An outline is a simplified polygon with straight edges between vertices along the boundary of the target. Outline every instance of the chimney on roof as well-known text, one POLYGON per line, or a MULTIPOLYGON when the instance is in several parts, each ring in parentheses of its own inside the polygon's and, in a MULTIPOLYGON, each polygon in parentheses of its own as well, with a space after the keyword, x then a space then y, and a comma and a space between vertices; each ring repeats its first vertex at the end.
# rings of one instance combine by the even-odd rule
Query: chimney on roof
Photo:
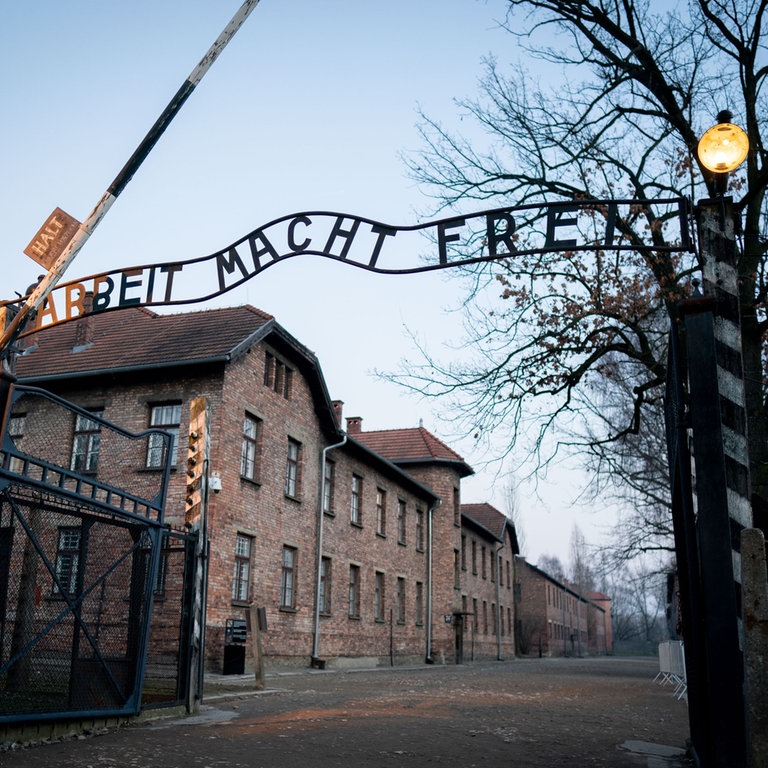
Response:
POLYGON ((343 401, 339 400, 333 400, 332 403, 333 410, 336 420, 337 426, 341 427, 342 421, 343 401))
POLYGON ((351 435, 358 434, 362 432, 362 417, 347 417, 346 420, 347 429, 347 433, 351 435))
POLYGON ((76 321, 75 330, 75 336, 73 348, 72 352, 77 352, 87 348, 93 343, 94 337, 94 321, 92 313, 93 301, 93 292, 88 292, 83 295, 81 314, 80 318, 76 321))

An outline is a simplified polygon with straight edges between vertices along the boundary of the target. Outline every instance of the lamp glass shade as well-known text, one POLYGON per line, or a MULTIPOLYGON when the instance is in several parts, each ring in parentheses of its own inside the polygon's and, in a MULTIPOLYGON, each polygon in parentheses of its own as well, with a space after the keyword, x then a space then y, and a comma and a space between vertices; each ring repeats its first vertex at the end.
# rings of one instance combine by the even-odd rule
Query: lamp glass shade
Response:
POLYGON ((702 165, 711 171, 718 173, 725 173, 735 170, 745 159, 748 153, 749 143, 746 133, 738 126, 731 123, 721 123, 706 131, 699 141, 697 152, 702 165))

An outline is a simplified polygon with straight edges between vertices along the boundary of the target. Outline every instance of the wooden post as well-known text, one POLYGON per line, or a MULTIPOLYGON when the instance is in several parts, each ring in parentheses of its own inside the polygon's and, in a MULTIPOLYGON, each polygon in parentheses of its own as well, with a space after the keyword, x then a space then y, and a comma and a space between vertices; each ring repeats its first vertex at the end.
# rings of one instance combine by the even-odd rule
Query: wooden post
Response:
POLYGON ((259 614, 264 614, 264 611, 251 604, 249 608, 249 620, 251 635, 251 648, 254 661, 254 686, 256 690, 263 690, 265 686, 264 673, 263 655, 261 633, 261 620, 259 614))

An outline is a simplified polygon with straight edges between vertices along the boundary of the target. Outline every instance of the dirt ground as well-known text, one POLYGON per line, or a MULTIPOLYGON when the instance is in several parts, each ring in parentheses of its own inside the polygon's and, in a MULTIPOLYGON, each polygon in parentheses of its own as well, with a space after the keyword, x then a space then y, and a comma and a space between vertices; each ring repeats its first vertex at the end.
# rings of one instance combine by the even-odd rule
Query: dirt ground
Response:
POLYGON ((1 768, 38 768, 52 764, 60 768, 95 768, 133 766, 144 768, 331 768, 443 765, 517 768, 542 767, 657 768, 686 765, 682 758, 651 756, 661 744, 683 752, 688 734, 687 705, 673 696, 671 688, 652 682, 659 666, 655 659, 598 658, 594 659, 539 659, 475 663, 462 666, 431 666, 354 671, 308 671, 268 675, 266 692, 253 693, 250 678, 220 678, 207 682, 205 701, 199 715, 152 720, 105 733, 0 753, 1 768))

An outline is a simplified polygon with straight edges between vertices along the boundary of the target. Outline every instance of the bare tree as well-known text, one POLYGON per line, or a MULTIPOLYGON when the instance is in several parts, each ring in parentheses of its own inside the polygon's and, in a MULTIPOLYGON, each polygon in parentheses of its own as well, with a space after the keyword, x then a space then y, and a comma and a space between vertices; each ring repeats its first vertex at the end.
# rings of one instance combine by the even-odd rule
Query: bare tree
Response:
POLYGON ((514 481, 510 480, 505 489, 505 506, 504 513, 510 520, 514 527, 520 553, 524 554, 526 546, 526 538, 522 518, 522 512, 518 504, 516 486, 514 481))
POLYGON ((557 556, 544 554, 538 558, 537 567, 553 578, 561 582, 565 582, 566 578, 566 570, 562 562, 557 556))
MULTIPOLYGON (((458 427, 481 440, 492 433, 496 442, 504 428, 509 453, 527 435, 533 440, 533 470, 546 464, 566 443, 575 450, 615 444, 639 431, 657 404, 665 376, 666 314, 689 290, 690 276, 700 268, 695 256, 675 258, 662 249, 680 237, 669 211, 657 202, 663 198, 686 196, 696 199, 714 193, 714 176, 700 165, 695 152, 699 136, 726 105, 746 129, 752 148, 743 171, 730 180, 735 210, 743 221, 740 270, 742 324, 753 492, 768 502, 768 410, 765 405, 764 340, 766 329, 766 152, 762 140, 767 118, 764 28, 768 0, 691 0, 683 15, 678 5, 610 0, 510 0, 505 26, 527 55, 558 73, 547 91, 522 67, 505 69, 494 59, 488 59, 478 98, 458 101, 459 110, 487 133, 487 147, 468 141, 422 114, 423 151, 405 158, 411 174, 435 199, 437 208, 458 209, 481 201, 506 206, 545 201, 631 198, 641 202, 615 224, 625 243, 651 243, 656 249, 615 254, 596 250, 594 257, 572 252, 512 257, 466 270, 472 295, 467 300, 467 348, 475 354, 464 362, 444 365, 425 349, 422 366, 411 364, 399 380, 425 394, 451 398, 458 427), (609 423, 594 418, 599 409, 595 392, 607 392, 626 403, 609 423)), ((485 253, 482 232, 472 243, 473 255, 485 253)))
POLYGON ((577 524, 573 525, 570 541, 570 557, 569 580, 581 595, 586 595, 596 589, 596 574, 591 564, 595 561, 582 531, 577 524))

